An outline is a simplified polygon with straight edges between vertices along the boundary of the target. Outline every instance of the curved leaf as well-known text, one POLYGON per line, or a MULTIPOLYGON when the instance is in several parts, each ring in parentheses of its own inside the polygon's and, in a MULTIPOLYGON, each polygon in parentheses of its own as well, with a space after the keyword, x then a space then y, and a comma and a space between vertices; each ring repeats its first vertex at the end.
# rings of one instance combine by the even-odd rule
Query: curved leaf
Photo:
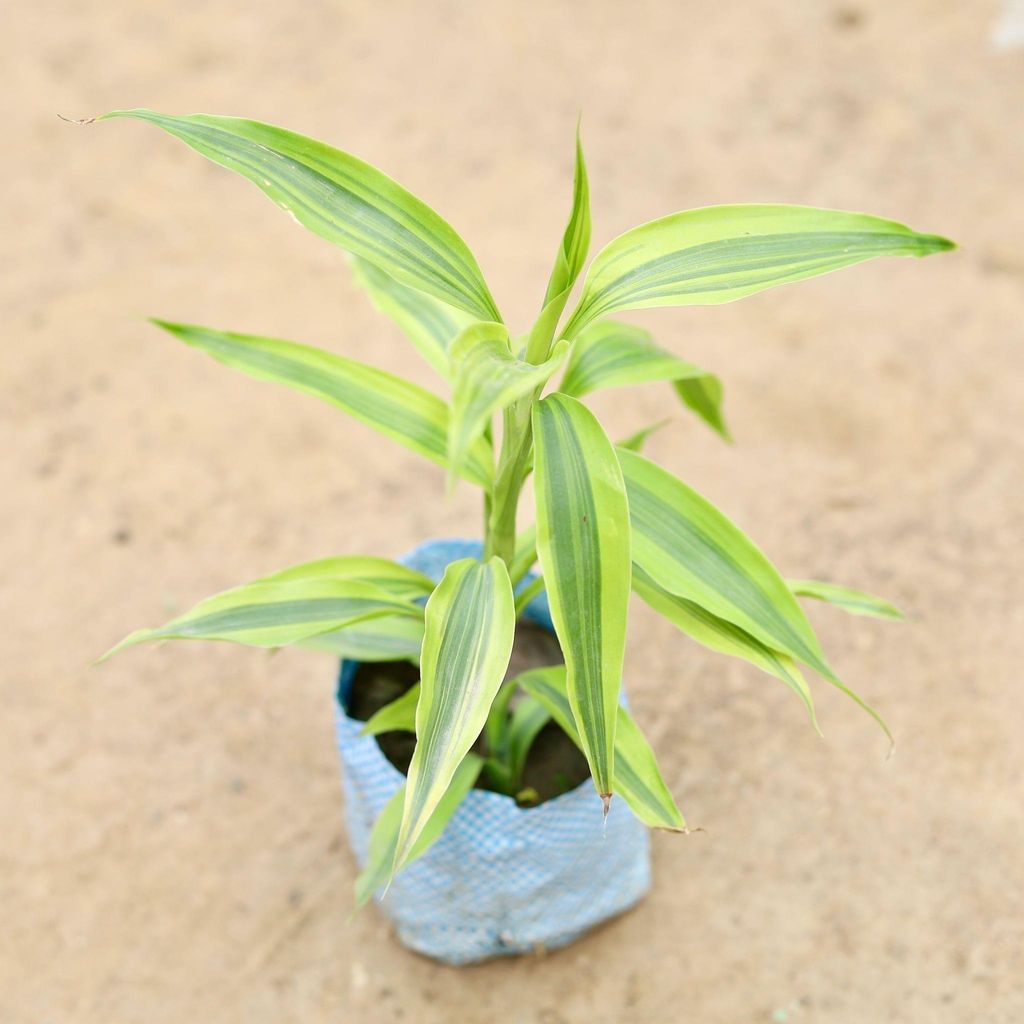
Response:
MULTIPOLYGON (((617 711, 614 776, 615 791, 623 796, 633 813, 648 826, 673 831, 687 831, 686 823, 661 775, 654 753, 639 727, 625 709, 619 705, 617 711)), ((566 671, 564 665, 530 671, 516 678, 515 683, 545 706, 555 721, 578 746, 582 747, 566 691, 566 671)))
POLYGON ((713 614, 694 602, 670 593, 656 583, 651 576, 635 564, 633 570, 633 589, 651 608, 701 645, 717 652, 742 658, 780 680, 796 693, 807 709, 815 729, 819 731, 810 690, 799 668, 791 657, 772 649, 738 626, 713 614))
POLYGON ((788 580, 787 585, 795 595, 827 602, 852 614, 902 621, 905 617, 900 610, 888 602, 871 594, 840 585, 810 580, 788 580))
POLYGON ((666 471, 638 454, 622 450, 618 452, 629 500, 634 562, 671 594, 691 600, 720 617, 739 626, 770 647, 806 663, 830 679, 836 680, 809 622, 778 572, 748 537, 709 502, 666 471))
POLYGON ((579 123, 577 127, 572 208, 546 292, 544 306, 572 287, 584 265, 589 247, 591 232, 591 218, 589 200, 589 184, 583 151, 579 123))
POLYGON ((780 204, 710 206, 678 213, 641 225, 618 237, 597 254, 588 272, 581 299, 563 334, 575 338, 585 325, 615 311, 658 306, 720 303, 734 300, 771 287, 815 276, 881 256, 922 256, 955 248, 953 243, 939 236, 916 233, 904 225, 865 214, 780 204))
POLYGON ((672 421, 668 419, 664 419, 640 429, 617 443, 616 447, 635 452, 640 453, 651 435, 659 431, 672 421))
POLYGON ((304 649, 327 652, 341 658, 367 662, 394 661, 418 661, 423 639, 424 627, 422 615, 416 617, 387 615, 346 626, 340 629, 318 634, 296 642, 296 646, 304 649))
POLYGON ((458 235, 437 213, 376 168, 348 154, 310 138, 270 125, 246 119, 199 114, 179 117, 142 109, 113 111, 100 119, 129 117, 153 123, 178 138, 209 159, 247 178, 298 222, 326 240, 373 263, 395 279, 464 310, 479 319, 501 320, 473 254, 458 235))
POLYGON ((386 590, 394 596, 409 600, 425 597, 434 589, 434 583, 430 578, 393 560, 375 556, 356 555, 331 557, 311 561, 287 568, 261 578, 258 582, 284 582, 313 579, 351 579, 373 584, 386 590))
POLYGON ((589 185, 578 122, 576 136, 576 151, 572 208, 545 294, 541 312, 528 337, 524 356, 529 362, 540 363, 547 358, 560 319, 571 291, 586 259, 591 235, 591 218, 589 200, 589 185))
POLYGON ((474 322, 475 317, 420 291, 400 283, 369 261, 354 256, 351 260, 355 279, 367 292, 376 309, 393 320, 412 342, 423 357, 442 378, 447 379, 449 370, 449 346, 461 331, 474 322))
POLYGON ((103 657, 108 657, 121 650, 144 642, 172 639, 226 640, 258 647, 279 647, 350 624, 385 615, 419 616, 422 612, 417 606, 395 597, 380 587, 352 580, 311 579, 287 582, 257 582, 241 586, 203 600, 189 611, 161 627, 139 630, 129 635, 103 657))
POLYGON ((415 683, 409 690, 377 711, 368 719, 360 732, 360 736, 372 736, 395 731, 415 732, 416 709, 420 692, 420 683, 415 683))
POLYGON ((451 782, 456 769, 483 730, 491 704, 500 687, 509 662, 515 626, 512 589, 504 563, 497 557, 483 563, 471 558, 452 563, 428 601, 425 610, 425 631, 421 660, 421 683, 416 715, 417 742, 408 772, 408 782, 393 871, 397 872, 408 860, 415 844, 451 782))
POLYGON ((697 366, 678 358, 654 344, 650 333, 640 328, 616 320, 601 320, 582 331, 573 346, 569 362, 559 388, 562 393, 579 397, 599 389, 661 381, 672 382, 681 400, 724 438, 730 439, 721 412, 722 385, 718 378, 697 366))
POLYGON ((508 765, 514 788, 520 785, 527 758, 534 741, 544 727, 551 719, 551 714, 545 706, 535 698, 525 695, 513 708, 509 729, 508 746, 508 765))
MULTIPOLYGON (((332 403, 355 418, 441 466, 447 466, 448 409, 444 402, 424 389, 378 369, 316 348, 285 341, 156 320, 155 324, 191 346, 200 349, 219 361, 258 379, 282 383, 332 403)), ((488 442, 480 437, 469 451, 462 472, 472 482, 485 487, 489 485, 493 458, 488 442)))
POLYGON ((828 665, 812 627, 779 573, 746 535, 711 504, 672 475, 641 456, 620 449, 619 456, 628 495, 634 562, 670 594, 685 598, 745 630, 766 645, 812 667, 873 717, 892 742, 891 734, 883 718, 855 692, 845 685, 828 665))
POLYGON ((535 405, 533 412, 535 443, 537 549, 556 631, 568 668, 568 697, 598 792, 606 799, 612 792, 616 711, 621 680, 631 568, 629 516, 622 476, 614 450, 595 417, 582 404, 567 396, 554 393, 535 405))
MULTIPOLYGON (((387 884, 395 852, 408 783, 403 783, 387 803, 375 823, 370 836, 367 861, 355 884, 355 901, 357 909, 365 904, 379 890, 387 884)), ((449 822, 476 782, 484 760, 471 752, 465 757, 456 770, 451 782, 426 824, 405 861, 406 866, 419 858, 440 838, 449 822)))
POLYGON ((512 354, 509 348, 507 329, 501 325, 480 323, 468 327, 451 346, 453 393, 450 409, 448 454, 450 481, 458 471, 471 445, 480 440, 494 413, 503 409, 519 398, 543 386, 562 363, 567 353, 567 344, 559 345, 548 360, 537 365, 520 360, 512 354))

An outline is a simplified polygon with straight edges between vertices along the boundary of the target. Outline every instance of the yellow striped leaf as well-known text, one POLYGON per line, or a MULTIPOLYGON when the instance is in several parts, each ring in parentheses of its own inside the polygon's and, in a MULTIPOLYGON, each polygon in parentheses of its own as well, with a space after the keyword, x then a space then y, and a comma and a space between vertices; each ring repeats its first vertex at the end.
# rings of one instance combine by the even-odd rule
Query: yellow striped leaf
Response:
POLYGON ((953 243, 939 236, 920 234, 899 223, 859 213, 777 204, 712 206, 681 212, 638 226, 615 239, 597 254, 588 272, 581 298, 563 334, 572 339, 588 324, 615 311, 658 306, 719 303, 731 301, 774 286, 818 275, 881 256, 922 256, 955 248, 953 243))
POLYGON ((484 320, 501 320, 473 254, 458 235, 437 213, 376 168, 348 154, 310 138, 270 125, 246 119, 208 115, 173 116, 142 109, 113 111, 100 119, 129 117, 157 125, 209 159, 247 178, 298 222, 326 240, 373 263, 395 279, 484 320))
POLYGON ((354 256, 351 261, 355 279, 367 291, 375 308, 394 321, 412 342, 423 357, 442 378, 447 379, 449 371, 449 346, 461 331, 475 321, 475 317, 422 292, 400 283, 369 261, 354 256))
POLYGON ((835 584, 810 580, 788 580, 787 584, 795 595, 827 602, 852 614, 902 621, 905 617, 899 609, 885 600, 865 592, 835 584))
POLYGON ((577 128, 573 196, 571 211, 548 283, 541 312, 528 337, 525 353, 528 362, 539 363, 546 359, 560 319, 573 286, 586 260, 591 236, 591 218, 589 200, 589 184, 578 123, 577 128))
MULTIPOLYGON (((686 823, 661 775, 654 753, 639 727, 626 710, 619 705, 616 712, 617 720, 615 744, 614 790, 623 796, 633 813, 648 826, 673 831, 687 831, 686 823)), ((515 679, 516 684, 542 704, 561 728, 582 749, 581 741, 567 695, 565 666, 558 666, 528 671, 515 679)))
POLYGON ((718 378, 697 366, 676 357, 655 344, 649 332, 621 321, 601 320, 582 331, 573 345, 571 356, 559 388, 562 393, 579 397, 599 389, 661 381, 672 382, 679 398, 726 440, 730 439, 721 412, 722 386, 718 378))
POLYGON ((103 657, 144 642, 172 639, 222 640, 261 647, 278 647, 365 620, 388 615, 401 615, 418 618, 422 609, 372 584, 351 580, 310 579, 286 582, 256 582, 232 589, 204 600, 184 614, 157 628, 138 630, 123 640, 103 657))
POLYGON ((422 651, 420 693, 416 715, 416 745, 409 769, 401 826, 396 846, 393 874, 407 863, 416 843, 451 782, 457 768, 483 729, 492 703, 500 687, 510 659, 515 625, 512 588, 504 563, 495 557, 484 563, 469 558, 450 564, 425 608, 425 632, 422 651))
POLYGON ((533 407, 533 427, 536 447, 535 478, 537 549, 555 627, 568 670, 568 698, 597 790, 606 801, 612 791, 616 713, 621 680, 630 579, 630 539, 629 516, 622 476, 613 447, 593 414, 572 397, 554 393, 533 407))
POLYGON ((416 617, 388 615, 364 621, 298 641, 295 645, 304 649, 322 651, 333 654, 337 657, 365 662, 396 661, 418 661, 424 630, 422 615, 416 617))
POLYGON ((412 600, 428 596, 434 587, 433 581, 423 574, 390 559, 374 556, 355 555, 331 557, 311 561, 287 568, 264 577, 259 582, 284 582, 313 579, 326 579, 333 580, 352 579, 374 584, 403 599, 412 600))
POLYGON ((782 577, 752 541, 716 508, 681 481, 643 457, 628 451, 618 450, 628 495, 634 560, 658 585, 677 597, 685 598, 745 630, 773 650, 779 651, 815 669, 873 717, 891 741, 891 734, 880 714, 841 681, 828 664, 813 629, 782 577))
POLYGON ((694 602, 670 593, 656 583, 651 576, 635 564, 633 570, 633 589, 649 606, 698 643, 717 652, 742 658, 783 682, 796 693, 807 709, 815 729, 819 731, 810 690, 797 664, 787 655, 772 649, 738 626, 715 615, 694 602))
MULTIPOLYGON (((282 383, 332 403, 355 418, 443 467, 447 466, 448 409, 444 402, 423 388, 378 369, 316 348, 281 340, 154 320, 156 325, 221 362, 258 379, 282 383)), ((482 436, 469 449, 461 471, 469 481, 485 487, 490 483, 493 459, 489 443, 482 436)))
MULTIPOLYGON (((369 841, 367 862, 355 882, 355 901, 357 909, 365 904, 375 893, 386 886, 394 859, 408 783, 403 783, 385 806, 373 827, 369 841)), ((461 762, 444 794, 434 810, 406 859, 406 866, 419 858, 440 838, 453 815, 474 786, 483 764, 483 759, 470 752, 461 762)))

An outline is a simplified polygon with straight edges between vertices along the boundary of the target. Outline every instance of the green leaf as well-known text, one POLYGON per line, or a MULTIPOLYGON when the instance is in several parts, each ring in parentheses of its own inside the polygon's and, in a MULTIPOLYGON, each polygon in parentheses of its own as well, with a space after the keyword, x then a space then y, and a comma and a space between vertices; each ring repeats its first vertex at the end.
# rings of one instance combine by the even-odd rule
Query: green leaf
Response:
POLYGON ((827 602, 852 614, 902 621, 905 617, 901 611, 889 602, 868 593, 839 585, 811 580, 788 580, 787 585, 795 595, 827 602))
POLYGON ((591 219, 589 201, 589 185, 578 122, 576 137, 576 153, 572 208, 546 291, 541 312, 528 337, 524 357, 531 363, 540 363, 547 358, 561 316, 573 286, 586 260, 591 234, 591 219))
POLYGON ((622 440, 617 443, 616 447, 639 453, 641 452, 648 438, 658 431, 662 429, 672 421, 669 419, 664 419, 641 429, 633 434, 622 440))
POLYGON ((485 743, 488 754, 499 759, 505 758, 507 754, 510 719, 509 709, 511 700, 516 692, 516 686, 510 682, 504 682, 493 701, 486 720, 484 732, 485 743))
POLYGON ((469 558, 451 564, 426 605, 424 642, 421 658, 421 687, 416 716, 417 741, 408 774, 408 783, 393 873, 407 862, 418 838, 451 782, 456 769, 482 731, 510 660, 515 624, 512 589, 504 563, 497 556, 484 563, 469 558))
POLYGON ((395 731, 415 732, 416 709, 420 692, 420 684, 416 683, 402 695, 381 708, 368 719, 360 732, 360 736, 372 736, 395 731))
MULTIPOLYGON (((660 773, 654 753, 636 723, 624 708, 617 706, 614 773, 615 791, 621 794, 635 815, 649 827, 687 832, 685 821, 660 773)), ((544 705, 557 723, 578 746, 582 747, 566 691, 566 672, 564 665, 528 671, 515 679, 516 684, 544 705)))
POLYGON ((447 379, 449 370, 449 346, 461 331, 475 321, 473 316, 415 289, 400 283, 366 260, 354 256, 351 261, 355 280, 366 289, 376 309, 394 321, 412 342, 423 357, 442 378, 447 379))
POLYGON ((535 486, 538 553, 556 631, 568 668, 568 697, 598 792, 607 800, 612 791, 616 710, 621 681, 631 569, 629 515, 622 477, 613 447, 593 414, 573 398, 554 393, 535 405, 532 418, 537 453, 535 486))
POLYGON ((628 495, 633 537, 633 561, 668 592, 695 602, 716 615, 739 626, 770 647, 806 663, 830 679, 835 679, 809 622, 778 572, 748 537, 709 502, 665 470, 633 452, 618 451, 628 495))
POLYGON ((725 440, 731 442, 732 438, 722 414, 723 388, 720 379, 716 376, 709 374, 702 376, 673 381, 673 387, 682 402, 702 419, 725 440))
POLYGON ((382 172, 348 154, 317 141, 271 125, 245 119, 198 114, 181 118, 140 109, 113 111, 102 118, 127 117, 147 121, 161 127, 209 159, 247 178, 298 222, 317 235, 369 261, 400 282, 485 320, 501 320, 473 254, 452 227, 430 208, 382 172))
POLYGON ((713 614, 694 602, 674 595, 658 585, 648 573, 635 564, 633 570, 633 589, 649 606, 701 645, 720 653, 741 658, 780 680, 796 693, 807 709, 814 727, 819 731, 810 690, 799 668, 792 658, 769 647, 738 626, 713 614))
POLYGON ((339 657, 364 662, 397 661, 402 660, 416 662, 419 658, 424 630, 422 615, 415 617, 389 615, 364 621, 298 641, 295 645, 304 649, 327 652, 339 657))
POLYGON ((603 320, 591 325, 581 332, 574 344, 569 362, 559 388, 562 393, 580 397, 599 389, 661 381, 672 381, 681 400, 727 440, 729 436, 721 414, 722 387, 718 378, 693 364, 682 360, 654 344, 650 333, 640 328, 616 320, 603 320))
POLYGON ((589 247, 591 232, 591 218, 589 200, 589 184, 581 141, 579 123, 577 127, 573 195, 572 207, 569 220, 566 226, 544 299, 545 306, 564 292, 571 289, 584 265, 589 247))
POLYGON ((184 614, 157 628, 138 630, 123 640, 103 657, 108 657, 121 650, 144 642, 172 639, 226 640, 258 647, 279 647, 350 624, 385 615, 420 616, 419 607, 395 597, 382 588, 354 580, 311 579, 291 582, 257 582, 241 586, 206 599, 184 614))
POLYGON ((449 465, 449 480, 453 481, 472 445, 479 443, 494 413, 503 409, 519 398, 543 386, 562 363, 567 353, 567 344, 559 345, 548 360, 536 366, 515 357, 510 351, 507 328, 499 324, 477 323, 465 329, 451 346, 453 394, 450 410, 448 451, 449 465))
POLYGON ((826 661, 812 627, 781 576, 750 539, 708 501, 667 472, 634 452, 618 451, 628 495, 634 562, 670 594, 685 598, 745 630, 766 645, 812 667, 866 711, 892 740, 891 734, 881 715, 838 678, 826 661))
POLYGON ((380 557, 356 555, 329 557, 300 564, 277 572, 262 578, 259 582, 284 582, 313 579, 330 579, 334 580, 351 579, 373 584, 386 590, 394 596, 409 600, 428 596, 434 588, 434 583, 429 577, 392 560, 380 557))
POLYGON ((575 338, 586 325, 614 311, 668 305, 710 304, 731 301, 777 285, 819 275, 880 256, 922 256, 955 248, 946 238, 917 233, 902 224, 859 213, 774 204, 711 206, 682 212, 638 226, 615 239, 597 254, 588 272, 581 299, 562 335, 575 338))
MULTIPOLYGON (((355 884, 355 900, 357 908, 363 906, 379 890, 387 884, 395 853, 406 793, 407 784, 403 783, 385 806, 374 825, 370 838, 367 861, 355 884)), ((483 764, 483 759, 470 752, 460 763, 448 787, 413 846, 406 861, 406 866, 419 858, 439 839, 458 808, 474 786, 483 764)))
MULTIPOLYGON (((154 320, 155 324, 191 346, 200 349, 222 363, 258 379, 282 383, 315 396, 343 409, 355 418, 441 466, 447 466, 448 409, 444 402, 424 389, 378 369, 316 348, 280 340, 154 320)), ((462 472, 472 482, 485 487, 490 483, 493 456, 486 440, 480 437, 470 450, 462 472)))
POLYGON ((535 698, 525 694, 513 708, 509 731, 508 764, 514 788, 519 788, 528 755, 534 741, 540 732, 551 719, 551 714, 545 706, 535 698))

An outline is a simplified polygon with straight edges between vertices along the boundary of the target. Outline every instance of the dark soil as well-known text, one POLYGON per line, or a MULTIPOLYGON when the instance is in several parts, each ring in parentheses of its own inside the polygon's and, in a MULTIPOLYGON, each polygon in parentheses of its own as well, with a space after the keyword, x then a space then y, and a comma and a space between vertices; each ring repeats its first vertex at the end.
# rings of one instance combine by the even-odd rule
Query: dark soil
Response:
MULTIPOLYGON (((523 789, 537 793, 530 805, 541 803, 574 788, 590 777, 586 760, 572 741, 554 723, 550 723, 536 736, 523 771, 523 789)), ((419 668, 407 662, 363 663, 355 674, 349 696, 347 711, 350 717, 363 722, 410 689, 419 679, 419 668)), ((506 680, 529 669, 563 663, 563 658, 555 636, 540 626, 527 620, 519 620, 506 680)), ((389 761, 403 774, 407 773, 415 744, 415 735, 408 732, 396 731, 380 734, 377 738, 380 748, 389 761)), ((490 788, 482 777, 477 784, 477 788, 490 788)), ((479 740, 476 749, 483 753, 479 740)))

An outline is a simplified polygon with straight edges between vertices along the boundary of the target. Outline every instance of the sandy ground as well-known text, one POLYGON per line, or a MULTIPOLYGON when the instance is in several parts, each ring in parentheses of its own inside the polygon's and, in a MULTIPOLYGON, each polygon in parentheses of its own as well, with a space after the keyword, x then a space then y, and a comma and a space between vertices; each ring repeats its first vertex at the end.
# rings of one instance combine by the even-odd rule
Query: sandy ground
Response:
MULTIPOLYGON (((0 746, 0 1020, 7 1024, 134 1024, 138 1022, 382 1022, 915 1024, 1024 1021, 1023 689, 1020 683, 1024 291, 1024 51, 994 53, 989 40, 999 9, 987 0, 509 3, 38 3, 10 0, 0 8, 6 139, 0 267, 3 481, 0 507, 3 737, 0 746), (873 723, 823 685, 817 690, 827 741, 816 739, 791 695, 768 677, 700 650, 638 606, 626 662, 632 697, 686 813, 706 834, 655 838, 656 892, 636 911, 560 954, 450 971, 401 950, 373 911, 346 925, 353 866, 345 845, 331 729, 332 663, 325 657, 196 644, 132 653, 95 670, 87 662, 118 637, 220 588, 311 557, 348 552, 397 554, 424 537, 474 533, 479 515, 468 488, 446 506, 440 473, 320 403, 239 377, 160 335, 141 318, 156 315, 317 343, 430 383, 431 375, 350 283, 340 252, 296 228, 252 188, 148 127, 123 121, 79 130, 56 119, 131 106, 247 114, 328 139, 379 164, 445 213, 473 246, 507 315, 524 324, 539 297, 568 206, 573 125, 581 107, 593 186, 595 242, 670 210, 724 201, 782 200, 869 210, 958 238, 962 252, 924 262, 881 262, 728 306, 639 315, 671 349, 722 373, 737 445, 729 450, 681 414, 650 451, 731 512, 788 572, 877 589, 914 613, 905 628, 811 609, 835 664, 887 714, 900 743, 892 761, 873 723)), ((676 412, 668 388, 652 387, 595 401, 614 434, 676 412)))

